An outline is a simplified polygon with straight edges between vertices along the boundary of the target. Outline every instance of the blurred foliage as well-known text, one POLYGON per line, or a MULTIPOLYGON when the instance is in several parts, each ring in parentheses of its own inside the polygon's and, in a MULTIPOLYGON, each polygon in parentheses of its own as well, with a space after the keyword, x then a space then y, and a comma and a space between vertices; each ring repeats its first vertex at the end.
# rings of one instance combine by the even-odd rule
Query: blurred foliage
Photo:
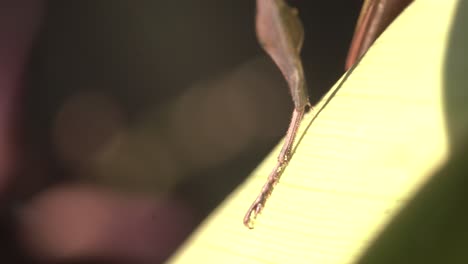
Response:
MULTIPOLYGON (((130 1, 84 1, 68 2, 51 0, 48 5, 44 26, 33 52, 27 96, 27 133, 28 161, 23 173, 39 175, 34 181, 20 182, 21 197, 26 197, 52 183, 67 181, 90 182, 113 187, 128 192, 161 194, 169 193, 189 202, 203 214, 208 212, 256 166, 285 133, 292 104, 286 84, 274 65, 261 50, 256 41, 254 27, 255 2, 249 1, 130 1)), ((351 37, 360 1, 348 1, 339 8, 326 1, 315 2, 295 1, 305 25, 306 37, 303 56, 313 102, 317 100, 343 71, 344 60, 351 37)))

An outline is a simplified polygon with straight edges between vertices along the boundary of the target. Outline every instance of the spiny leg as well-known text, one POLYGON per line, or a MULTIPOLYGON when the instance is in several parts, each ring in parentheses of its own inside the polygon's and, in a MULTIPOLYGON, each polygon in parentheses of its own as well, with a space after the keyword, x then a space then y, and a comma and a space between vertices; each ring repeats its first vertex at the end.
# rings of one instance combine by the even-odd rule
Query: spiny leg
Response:
POLYGON ((260 193, 254 201, 248 210, 244 218, 244 225, 250 229, 253 229, 253 225, 255 220, 257 216, 263 209, 268 198, 272 192, 274 187, 278 182, 281 175, 284 169, 287 165, 290 159, 293 145, 299 127, 304 115, 305 111, 305 106, 301 109, 294 109, 291 120, 285 139, 282 149, 278 157, 278 160, 275 167, 268 177, 266 182, 262 188, 260 193))
POLYGON ((304 31, 296 9, 291 7, 283 0, 257 0, 256 30, 258 41, 266 52, 274 61, 287 81, 295 107, 292 116, 283 147, 278 157, 278 162, 268 177, 267 181, 262 188, 260 193, 248 210, 243 221, 248 228, 252 229, 254 220, 263 208, 274 187, 279 180, 280 175, 286 167, 291 157, 292 148, 297 131, 303 117, 306 108, 309 104, 307 89, 301 60, 299 54, 303 43, 304 31))

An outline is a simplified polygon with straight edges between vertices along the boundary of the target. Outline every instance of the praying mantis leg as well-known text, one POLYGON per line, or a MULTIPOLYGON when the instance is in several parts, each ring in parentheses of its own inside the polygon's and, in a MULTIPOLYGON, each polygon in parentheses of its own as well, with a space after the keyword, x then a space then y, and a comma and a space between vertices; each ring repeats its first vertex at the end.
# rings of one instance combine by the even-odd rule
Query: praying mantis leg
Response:
POLYGON ((413 0, 365 0, 363 4, 359 18, 356 25, 356 29, 350 47, 346 61, 345 69, 348 70, 369 48, 377 38, 388 26, 413 0))
POLYGON ((266 52, 273 60, 279 68, 286 80, 289 87, 294 104, 294 108, 291 120, 282 149, 278 157, 277 163, 257 197, 248 210, 244 218, 244 223, 248 228, 252 229, 254 220, 264 207, 267 199, 271 194, 274 187, 278 182, 281 174, 287 165, 291 157, 292 146, 307 106, 310 106, 303 69, 300 57, 300 51, 302 47, 304 33, 302 25, 297 15, 297 10, 288 6, 283 0, 257 0, 256 32, 258 40, 266 52))
MULTIPOLYGON (((286 80, 289 87, 294 104, 294 109, 292 117, 278 161, 263 187, 260 193, 248 210, 244 218, 244 224, 252 230, 254 221, 265 205, 267 199, 271 194, 275 185, 279 180, 281 174, 290 160, 292 148, 297 131, 303 117, 306 107, 310 106, 303 69, 300 57, 304 34, 301 22, 297 15, 297 10, 288 6, 283 0, 257 0, 256 32, 258 40, 267 54, 271 57, 282 73, 286 80)), ((364 54, 373 42, 380 34, 413 0, 365 0, 351 45, 345 67, 348 69, 364 54)))

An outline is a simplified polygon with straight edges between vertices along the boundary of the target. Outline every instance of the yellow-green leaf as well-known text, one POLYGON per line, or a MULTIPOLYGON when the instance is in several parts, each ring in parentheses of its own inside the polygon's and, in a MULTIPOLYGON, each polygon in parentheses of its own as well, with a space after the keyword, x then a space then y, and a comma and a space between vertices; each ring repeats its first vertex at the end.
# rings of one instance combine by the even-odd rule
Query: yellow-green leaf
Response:
POLYGON ((468 144, 468 96, 467 55, 468 2, 464 1, 419 0, 412 3, 382 35, 374 44, 361 61, 343 77, 304 120, 299 135, 303 135, 291 160, 253 231, 246 229, 242 223, 244 210, 276 162, 277 149, 254 171, 249 179, 233 193, 200 227, 172 259, 169 263, 312 263, 321 264, 356 263, 364 255, 361 263, 468 263, 468 241, 466 205, 468 198, 464 191, 468 184, 466 158, 468 144))

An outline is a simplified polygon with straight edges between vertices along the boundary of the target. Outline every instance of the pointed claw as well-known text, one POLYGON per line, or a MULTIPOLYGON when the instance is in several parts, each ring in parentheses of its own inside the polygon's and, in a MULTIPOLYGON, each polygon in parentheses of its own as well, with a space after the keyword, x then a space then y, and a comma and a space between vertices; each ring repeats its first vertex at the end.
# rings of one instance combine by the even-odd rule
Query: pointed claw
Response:
POLYGON ((254 224, 256 216, 253 210, 249 210, 245 216, 244 219, 244 224, 247 228, 252 229, 254 228, 254 224))
POLYGON ((257 217, 261 212, 263 208, 263 205, 261 201, 255 201, 249 209, 246 214, 244 218, 244 224, 247 228, 252 229, 254 228, 254 224, 257 217))

